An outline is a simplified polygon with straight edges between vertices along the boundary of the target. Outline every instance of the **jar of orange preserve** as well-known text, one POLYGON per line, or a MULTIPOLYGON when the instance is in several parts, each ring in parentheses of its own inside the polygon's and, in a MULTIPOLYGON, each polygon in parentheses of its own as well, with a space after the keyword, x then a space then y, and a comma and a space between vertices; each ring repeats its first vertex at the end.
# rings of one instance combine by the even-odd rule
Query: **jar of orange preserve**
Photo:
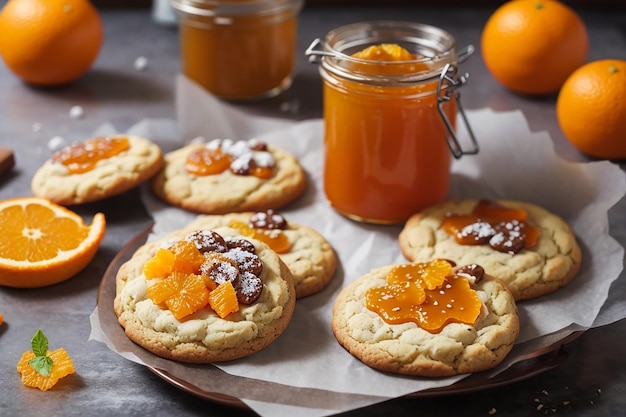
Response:
POLYGON ((330 204, 339 212, 355 220, 386 224, 400 223, 427 206, 445 199, 448 192, 452 157, 478 152, 477 144, 460 105, 458 89, 467 79, 467 75, 457 76, 457 64, 474 49, 469 47, 464 55, 457 52, 454 38, 442 29, 418 23, 391 21, 358 22, 328 32, 325 41, 315 40, 307 50, 310 60, 320 62, 320 72, 323 79, 325 144, 324 189, 330 204), (464 149, 457 138, 456 129, 457 111, 469 132, 468 150, 464 149))
POLYGON ((294 73, 297 30, 297 18, 303 4, 302 0, 173 0, 171 4, 178 11, 182 68, 184 74, 216 96, 229 100, 251 100, 271 97, 280 93, 290 86, 294 73))

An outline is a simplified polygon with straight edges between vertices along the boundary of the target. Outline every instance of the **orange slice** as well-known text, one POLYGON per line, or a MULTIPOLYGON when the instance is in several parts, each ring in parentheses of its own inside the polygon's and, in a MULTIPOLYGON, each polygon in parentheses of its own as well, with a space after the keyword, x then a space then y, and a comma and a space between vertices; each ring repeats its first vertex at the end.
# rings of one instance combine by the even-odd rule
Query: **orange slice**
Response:
POLYGON ((49 390, 62 378, 75 372, 74 365, 67 351, 63 348, 59 348, 53 351, 48 351, 48 340, 40 329, 39 329, 31 341, 32 350, 24 352, 16 367, 17 371, 21 374, 21 379, 23 384, 28 387, 38 388, 43 391, 49 390))
POLYGON ((105 216, 101 213, 96 214, 91 225, 86 225, 80 216, 64 207, 41 198, 31 197, 21 197, 0 201, 0 277, 0 285, 22 288, 35 288, 59 283, 72 277, 85 268, 95 255, 104 236, 106 227, 105 216))
POLYGON ((225 281, 209 294, 209 303, 212 309, 222 318, 224 318, 230 314, 239 311, 239 304, 237 298, 236 291, 233 286, 231 281, 225 281))

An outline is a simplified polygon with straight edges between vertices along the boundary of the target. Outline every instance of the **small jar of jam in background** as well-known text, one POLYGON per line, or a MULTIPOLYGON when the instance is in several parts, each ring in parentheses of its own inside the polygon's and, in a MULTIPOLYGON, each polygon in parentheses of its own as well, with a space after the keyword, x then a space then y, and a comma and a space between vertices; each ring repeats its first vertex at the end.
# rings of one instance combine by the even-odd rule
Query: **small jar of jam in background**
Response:
POLYGON ((478 152, 478 146, 460 105, 458 89, 467 79, 467 75, 457 76, 458 62, 474 50, 469 46, 465 55, 457 52, 455 40, 449 33, 439 28, 417 23, 393 21, 374 21, 350 24, 330 31, 322 42, 317 38, 306 51, 311 62, 320 62, 320 71, 323 81, 324 111, 324 188, 328 201, 340 213, 358 221, 383 224, 401 223, 418 211, 447 197, 452 157, 478 152), (470 136, 470 150, 463 150, 455 134, 457 112, 461 115, 470 136))
POLYGON ((287 89, 291 84, 295 69, 296 59, 297 19, 304 0, 171 0, 172 7, 179 13, 179 24, 182 70, 185 75, 216 96, 228 100, 254 100, 272 97, 287 89))

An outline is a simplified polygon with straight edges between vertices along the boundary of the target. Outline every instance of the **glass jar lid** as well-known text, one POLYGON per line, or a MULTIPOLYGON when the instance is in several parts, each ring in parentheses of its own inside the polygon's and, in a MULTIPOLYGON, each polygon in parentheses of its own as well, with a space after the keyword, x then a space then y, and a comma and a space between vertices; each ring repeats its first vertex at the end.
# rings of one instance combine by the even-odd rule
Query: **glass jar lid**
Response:
POLYGON ((323 68, 339 77, 356 81, 375 84, 398 85, 417 83, 438 78, 446 65, 456 65, 459 58, 454 37, 443 29, 420 23, 397 21, 372 21, 355 23, 340 27, 329 32, 322 43, 319 39, 307 49, 307 55, 321 57, 321 64, 323 68), (368 47, 385 43, 399 45, 417 58, 412 60, 390 61, 375 61, 353 57, 352 55, 368 47), (380 73, 381 63, 386 67, 384 74, 380 73), (314 49, 321 45, 321 50, 314 49))

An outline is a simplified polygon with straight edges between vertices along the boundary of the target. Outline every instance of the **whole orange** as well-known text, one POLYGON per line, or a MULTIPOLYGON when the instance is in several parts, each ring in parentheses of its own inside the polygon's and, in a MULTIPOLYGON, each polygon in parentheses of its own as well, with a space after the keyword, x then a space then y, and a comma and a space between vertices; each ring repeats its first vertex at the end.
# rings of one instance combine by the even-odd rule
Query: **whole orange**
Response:
POLYGON ((564 135, 578 150, 593 157, 605 159, 626 159, 626 60, 607 59, 591 62, 579 68, 566 80, 558 95, 556 109, 558 122, 564 135))
POLYGON ((0 12, 0 54, 9 69, 26 82, 34 85, 51 86, 69 83, 83 74, 91 67, 98 55, 103 41, 103 27, 98 12, 88 0, 10 0, 0 12))
POLYGON ((586 62, 589 45, 587 30, 581 18, 569 7, 555 0, 514 0, 503 4, 490 16, 483 29, 481 40, 482 57, 487 68, 494 78, 507 88, 515 92, 526 95, 544 95, 556 92, 571 73, 586 62))

